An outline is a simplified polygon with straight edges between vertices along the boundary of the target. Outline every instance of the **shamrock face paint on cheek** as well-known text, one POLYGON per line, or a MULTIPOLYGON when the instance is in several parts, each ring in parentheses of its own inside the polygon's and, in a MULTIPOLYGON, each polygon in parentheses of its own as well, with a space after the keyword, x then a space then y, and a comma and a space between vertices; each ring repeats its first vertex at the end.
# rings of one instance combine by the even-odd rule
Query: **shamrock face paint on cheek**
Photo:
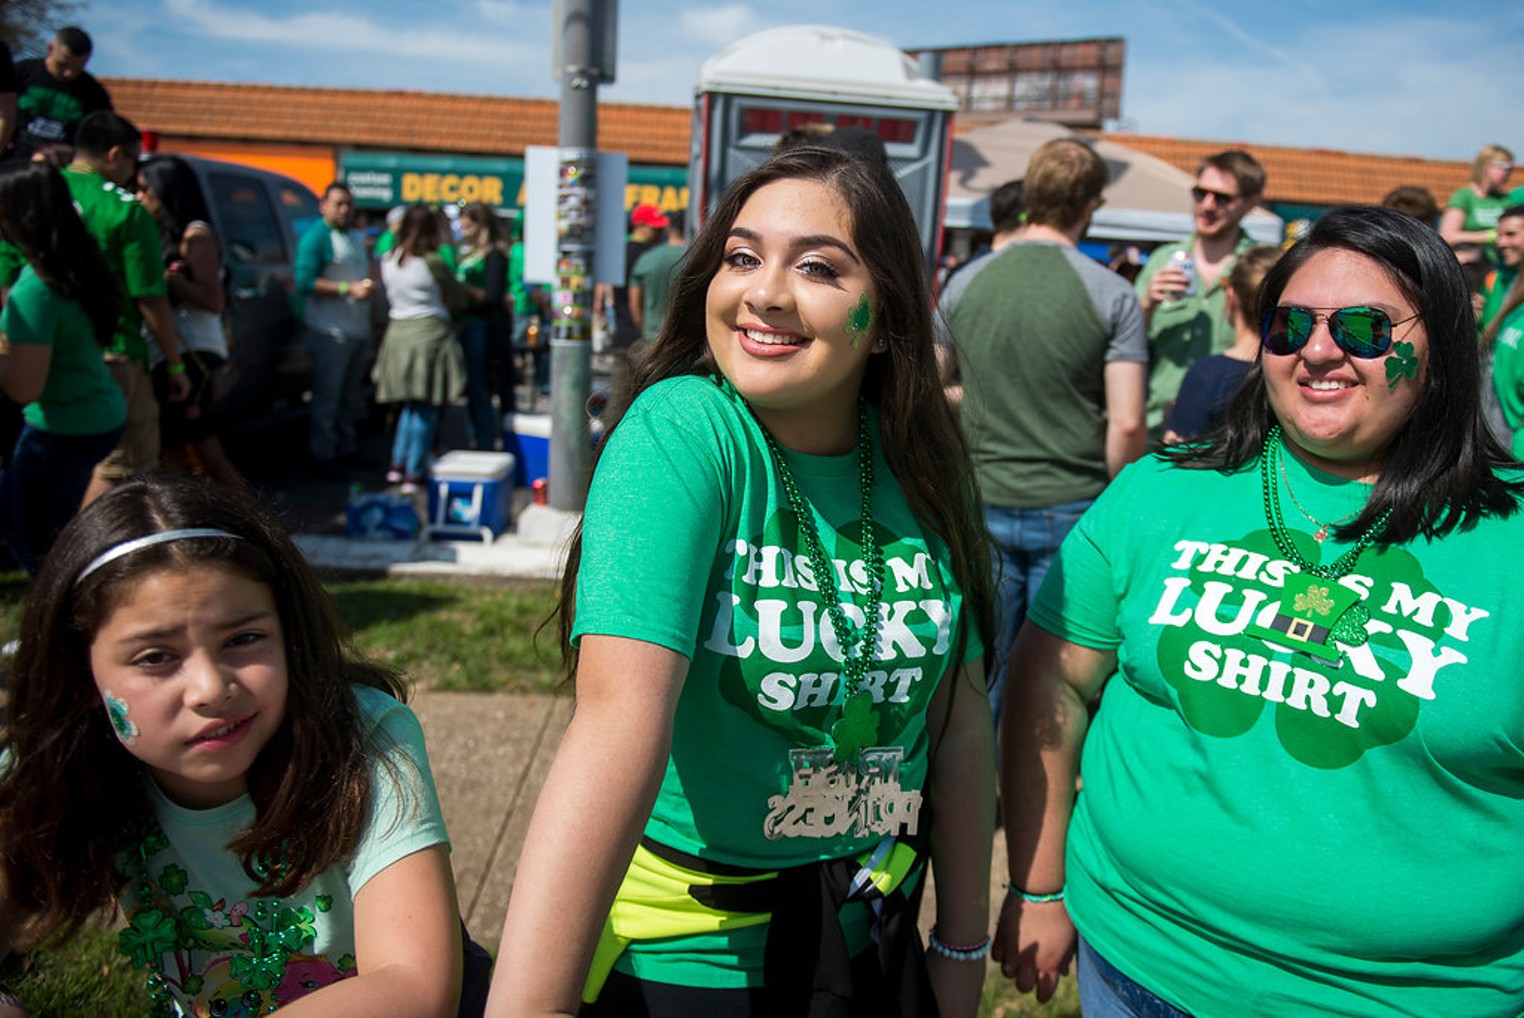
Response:
POLYGON ((1409 342, 1400 341, 1394 344, 1393 351, 1386 360, 1385 367, 1389 388, 1395 389, 1401 378, 1416 379, 1418 362, 1414 345, 1409 342))
POLYGON ((109 691, 104 691, 103 696, 107 712, 116 735, 124 745, 131 745, 139 735, 139 730, 129 716, 129 704, 109 691))
POLYGON ((867 294, 863 293, 857 303, 848 312, 845 333, 853 337, 851 345, 853 349, 857 348, 861 338, 869 329, 871 325, 872 315, 871 303, 867 294))

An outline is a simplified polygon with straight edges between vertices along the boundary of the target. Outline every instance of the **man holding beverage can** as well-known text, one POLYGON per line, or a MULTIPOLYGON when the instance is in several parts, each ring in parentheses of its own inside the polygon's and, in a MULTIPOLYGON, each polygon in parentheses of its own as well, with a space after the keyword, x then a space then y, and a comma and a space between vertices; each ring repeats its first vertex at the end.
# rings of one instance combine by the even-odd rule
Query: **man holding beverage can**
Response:
POLYGON ((1238 254, 1254 243, 1239 223, 1262 200, 1266 175, 1263 168, 1251 154, 1235 148, 1209 156, 1200 162, 1192 192, 1194 232, 1187 240, 1161 246, 1154 251, 1134 283, 1148 330, 1150 369, 1147 420, 1151 437, 1158 438, 1166 411, 1174 399, 1187 369, 1198 360, 1226 349, 1233 342, 1233 329, 1226 317, 1224 282, 1238 254))

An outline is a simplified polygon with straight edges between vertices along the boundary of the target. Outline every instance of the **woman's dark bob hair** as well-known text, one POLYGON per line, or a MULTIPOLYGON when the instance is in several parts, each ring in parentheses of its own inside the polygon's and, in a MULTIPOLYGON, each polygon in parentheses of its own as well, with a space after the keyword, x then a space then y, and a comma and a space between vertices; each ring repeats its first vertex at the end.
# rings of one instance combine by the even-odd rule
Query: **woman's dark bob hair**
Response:
MULTIPOLYGON (((1428 340, 1427 371, 1418 404, 1386 448, 1381 474, 1361 515, 1336 530, 1340 538, 1349 541, 1369 528, 1388 506, 1393 512, 1378 542, 1399 545, 1420 536, 1437 537, 1489 515, 1512 515, 1524 490, 1524 482, 1500 480, 1494 469, 1511 459, 1486 428, 1481 411, 1481 383, 1476 328, 1468 289, 1453 253, 1432 228, 1396 210, 1371 206, 1351 206, 1333 210, 1316 222, 1307 236, 1292 247, 1263 280, 1258 307, 1273 310, 1292 277, 1322 250, 1347 250, 1377 262, 1420 315, 1428 340)), ((1271 426, 1275 424, 1262 372, 1257 363, 1237 395, 1224 422, 1199 443, 1172 447, 1162 455, 1184 466, 1238 471, 1256 462, 1271 426)))

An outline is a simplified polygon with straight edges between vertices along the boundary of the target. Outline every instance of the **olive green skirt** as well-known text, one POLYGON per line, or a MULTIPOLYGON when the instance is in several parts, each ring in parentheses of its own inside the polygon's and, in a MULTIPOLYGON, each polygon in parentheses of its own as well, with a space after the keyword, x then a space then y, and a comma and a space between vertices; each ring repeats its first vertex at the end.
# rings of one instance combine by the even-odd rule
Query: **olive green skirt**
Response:
POLYGON ((417 401, 443 406, 462 398, 465 391, 465 366, 462 350, 451 323, 435 316, 416 319, 394 319, 389 322, 372 373, 378 403, 417 401))

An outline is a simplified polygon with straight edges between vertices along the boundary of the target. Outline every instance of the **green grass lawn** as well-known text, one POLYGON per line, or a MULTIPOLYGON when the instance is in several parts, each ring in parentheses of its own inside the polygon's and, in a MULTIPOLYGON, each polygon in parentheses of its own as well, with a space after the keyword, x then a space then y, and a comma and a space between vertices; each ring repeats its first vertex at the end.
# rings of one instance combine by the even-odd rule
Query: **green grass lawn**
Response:
MULTIPOLYGON (((571 691, 560 679, 557 641, 552 629, 536 632, 554 605, 554 587, 544 583, 334 578, 326 585, 362 650, 396 668, 422 689, 522 692, 571 691)), ((10 962, 4 977, 31 1007, 32 1017, 106 1015, 134 1018, 147 1012, 141 974, 133 972, 116 949, 116 933, 91 927, 62 949, 35 952, 10 962)), ((985 1018, 1071 1018, 1080 1012, 1072 978, 1064 980, 1055 999, 1045 1006, 1015 993, 1013 984, 991 967, 980 1014, 985 1018)), ((23 573, 0 573, 0 643, 16 638, 26 582, 23 573)))

